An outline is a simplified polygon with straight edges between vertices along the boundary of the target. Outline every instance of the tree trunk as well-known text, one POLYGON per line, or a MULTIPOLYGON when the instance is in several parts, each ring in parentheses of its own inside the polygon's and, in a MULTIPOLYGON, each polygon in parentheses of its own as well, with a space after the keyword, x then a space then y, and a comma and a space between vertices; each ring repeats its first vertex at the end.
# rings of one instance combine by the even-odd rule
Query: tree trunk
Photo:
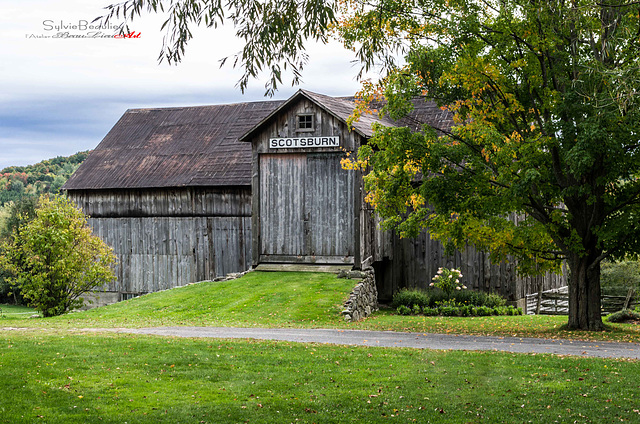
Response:
POLYGON ((569 266, 570 270, 569 281, 569 314, 568 325, 569 329, 574 329, 594 331, 602 331, 604 328, 601 316, 600 264, 593 265, 600 253, 596 250, 589 254, 581 256, 573 253, 569 256, 569 266))

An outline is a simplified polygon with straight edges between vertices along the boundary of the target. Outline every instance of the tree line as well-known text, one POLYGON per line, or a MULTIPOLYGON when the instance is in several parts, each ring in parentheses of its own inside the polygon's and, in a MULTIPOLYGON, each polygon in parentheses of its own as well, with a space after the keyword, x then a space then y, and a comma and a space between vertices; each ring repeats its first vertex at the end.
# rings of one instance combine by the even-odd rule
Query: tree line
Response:
POLYGON ((0 174, 0 303, 30 304, 45 317, 59 315, 82 306, 85 302, 81 295, 98 289, 114 278, 113 267, 115 259, 112 249, 97 237, 92 234, 85 215, 64 196, 59 193, 62 186, 87 156, 89 152, 80 152, 69 157, 59 157, 24 167, 7 167, 0 174))
POLYGON ((42 161, 33 165, 21 166, 12 166, 4 168, 0 172, 0 208, 10 202, 17 202, 26 197, 36 197, 46 193, 59 193, 61 188, 68 179, 86 158, 91 151, 83 151, 67 157, 59 156, 55 158, 42 161))

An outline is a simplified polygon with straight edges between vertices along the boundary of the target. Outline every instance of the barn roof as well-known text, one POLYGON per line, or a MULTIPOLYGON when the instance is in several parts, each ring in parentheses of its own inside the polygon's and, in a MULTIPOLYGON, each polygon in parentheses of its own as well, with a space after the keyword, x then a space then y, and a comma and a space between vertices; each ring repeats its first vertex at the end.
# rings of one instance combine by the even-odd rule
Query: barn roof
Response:
MULTIPOLYGON (((257 125, 249 130, 247 133, 240 137, 240 141, 250 141, 253 135, 259 132, 279 114, 284 109, 303 98, 308 99, 322 108, 327 112, 346 124, 349 117, 353 112, 356 106, 353 98, 345 97, 332 97, 316 93, 301 89, 289 99, 284 102, 257 125)), ((375 117, 373 114, 364 115, 357 121, 352 124, 352 127, 355 132, 366 138, 370 137, 373 133, 372 126, 373 122, 378 122, 388 126, 394 126, 397 124, 388 119, 375 117)))
POLYGON ((125 113, 64 186, 65 190, 84 189, 147 188, 200 186, 243 186, 251 184, 251 146, 237 141, 238 137, 254 126, 277 107, 283 101, 264 101, 258 102, 208 106, 146 109, 130 109, 125 113))
MULTIPOLYGON (((251 186, 251 144, 239 142, 259 130, 284 107, 302 96, 314 102, 331 114, 345 122, 356 106, 352 98, 335 98, 300 89, 296 94, 286 101, 266 101, 208 106, 146 109, 131 109, 126 112, 63 187, 67 190, 151 188, 202 186, 251 186)), ((381 119, 373 115, 365 115, 353 125, 356 132, 366 138, 372 135, 371 125, 376 121, 388 126, 405 125, 416 129, 425 123, 442 128, 451 126, 450 115, 442 111, 433 103, 419 99, 414 102, 416 108, 410 116, 396 123, 386 118, 381 119)))

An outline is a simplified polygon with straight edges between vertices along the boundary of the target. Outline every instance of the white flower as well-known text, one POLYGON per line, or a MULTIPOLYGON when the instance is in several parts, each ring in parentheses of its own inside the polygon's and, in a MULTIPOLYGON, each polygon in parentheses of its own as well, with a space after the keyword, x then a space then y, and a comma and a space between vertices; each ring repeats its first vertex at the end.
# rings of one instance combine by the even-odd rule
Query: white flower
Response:
POLYGON ((460 272, 459 274, 459 278, 462 278, 463 276, 460 272))
POLYGON ((433 285, 434 287, 434 283, 430 283, 431 288, 433 285))
POLYGON ((459 283, 459 279, 457 279, 456 278, 455 283, 459 283))
POLYGON ((442 274, 443 270, 442 268, 439 268, 437 272, 437 274, 442 274))
POLYGON ((453 275, 450 274, 448 277, 449 278, 453 278, 453 275))
POLYGON ((467 289, 467 288, 464 284, 462 287, 463 289, 467 289))
POLYGON ((456 290, 461 290, 461 288, 462 287, 458 286, 457 285, 456 290))

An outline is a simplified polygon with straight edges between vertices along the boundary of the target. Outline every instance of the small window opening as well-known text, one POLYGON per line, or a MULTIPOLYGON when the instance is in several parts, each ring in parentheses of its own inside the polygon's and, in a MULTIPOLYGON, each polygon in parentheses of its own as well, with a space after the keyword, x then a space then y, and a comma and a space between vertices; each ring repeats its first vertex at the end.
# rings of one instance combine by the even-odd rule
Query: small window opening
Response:
POLYGON ((127 292, 123 292, 121 293, 122 301, 123 301, 132 299, 136 297, 138 297, 143 293, 135 293, 127 292))
POLYGON ((301 115, 297 115, 297 128, 295 129, 302 131, 310 131, 314 130, 314 115, 310 114, 299 114, 301 115))

